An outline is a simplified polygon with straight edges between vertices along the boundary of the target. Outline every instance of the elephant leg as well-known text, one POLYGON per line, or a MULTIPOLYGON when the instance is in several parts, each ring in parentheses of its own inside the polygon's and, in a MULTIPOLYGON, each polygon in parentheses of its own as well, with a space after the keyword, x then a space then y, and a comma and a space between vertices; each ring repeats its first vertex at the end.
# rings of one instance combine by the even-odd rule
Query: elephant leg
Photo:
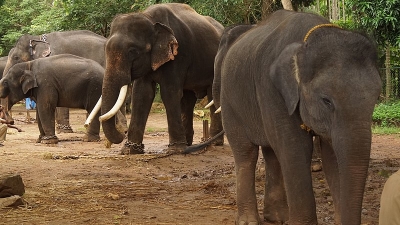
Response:
POLYGON ((251 143, 247 143, 245 144, 241 143, 240 145, 235 144, 231 145, 235 161, 236 175, 237 179, 236 183, 237 199, 238 214, 236 220, 236 224, 259 224, 260 220, 257 206, 257 202, 255 188, 255 170, 259 151, 259 147, 251 143))
POLYGON ((69 118, 69 108, 59 107, 57 107, 56 110, 56 125, 57 133, 73 133, 73 131, 70 125, 69 118))
MULTIPOLYGON (((236 191, 237 195, 236 199, 238 208, 236 218, 236 224, 240 225, 245 224, 257 225, 260 224, 260 217, 258 212, 255 185, 255 171, 259 153, 259 146, 251 143, 243 129, 238 129, 236 128, 241 127, 236 120, 229 120, 229 123, 224 123, 224 127, 226 130, 226 134, 234 157, 236 176, 236 191)), ((235 118, 228 114, 226 110, 223 115, 227 118, 235 118)))
POLYGON ((58 138, 55 134, 55 106, 51 108, 50 104, 43 104, 46 106, 38 105, 40 104, 37 105, 38 123, 39 129, 41 130, 40 143, 47 144, 57 144, 58 142, 58 138), (42 132, 44 133, 42 136, 42 132))
POLYGON ((181 153, 185 149, 187 145, 185 131, 182 121, 181 116, 181 110, 180 103, 183 95, 183 91, 176 87, 180 86, 176 84, 171 84, 169 83, 164 85, 160 85, 161 97, 165 106, 167 115, 168 128, 169 138, 168 153, 181 153))
POLYGON ((181 106, 182 112, 181 117, 183 125, 185 129, 186 137, 186 141, 187 145, 192 145, 193 141, 194 130, 193 127, 193 112, 195 104, 196 104, 197 98, 194 92, 185 90, 183 92, 183 96, 181 102, 181 106))
POLYGON ((324 140, 321 137, 320 141, 321 145, 321 149, 322 163, 325 176, 328 183, 331 194, 333 198, 333 200, 335 211, 335 220, 336 224, 340 224, 341 219, 340 210, 340 185, 339 170, 337 160, 337 158, 331 145, 328 141, 324 140))
POLYGON ((45 137, 45 133, 44 130, 42 126, 41 120, 39 114, 37 110, 37 107, 36 110, 36 121, 38 125, 38 127, 40 134, 37 140, 36 139, 36 143, 41 143, 41 139, 44 135, 45 137))
POLYGON ((303 131, 301 132, 295 132, 295 127, 288 138, 288 132, 279 132, 280 134, 284 134, 287 136, 279 136, 278 140, 285 140, 275 152, 280 163, 285 186, 289 210, 289 224, 294 225, 300 225, 305 224, 314 225, 318 224, 316 214, 316 205, 312 185, 312 180, 310 166, 311 168, 312 153, 313 143, 312 136, 303 131))
MULTIPOLYGON (((86 131, 86 133, 83 138, 83 141, 86 142, 95 142, 100 141, 100 134, 99 136, 100 128, 100 122, 98 118, 100 115, 100 113, 98 113, 90 124, 86 131)), ((93 110, 92 109, 87 111, 89 115, 89 113, 93 110)))
POLYGON ((284 224, 289 218, 289 210, 286 195, 282 174, 281 167, 277 158, 272 148, 268 147, 262 147, 262 151, 265 162, 265 172, 266 178, 264 200, 264 220, 271 223, 280 224, 284 224))
POLYGON ((155 82, 149 81, 141 78, 134 81, 132 91, 132 110, 130 123, 127 136, 128 138, 121 150, 121 154, 143 154, 144 152, 143 138, 147 121, 155 95, 155 90, 156 86, 155 82))
MULTIPOLYGON (((215 113, 216 109, 215 105, 212 105, 210 108, 210 115, 211 119, 210 130, 210 137, 214 137, 215 136, 223 130, 222 124, 221 113, 215 113)), ((222 135, 222 136, 216 139, 212 144, 218 146, 222 146, 224 143, 224 135, 222 135)), ((213 99, 211 91, 212 88, 211 87, 208 89, 207 96, 209 102, 213 99)))

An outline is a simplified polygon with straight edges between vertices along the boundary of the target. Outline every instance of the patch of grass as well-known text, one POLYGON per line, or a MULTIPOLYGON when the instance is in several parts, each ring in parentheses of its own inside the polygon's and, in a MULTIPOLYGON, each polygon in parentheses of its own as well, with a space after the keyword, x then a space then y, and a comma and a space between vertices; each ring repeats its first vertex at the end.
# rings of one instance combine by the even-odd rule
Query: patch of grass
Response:
POLYGON ((162 132, 167 132, 167 128, 159 128, 151 127, 147 127, 146 130, 147 133, 162 132))
POLYGON ((372 129, 372 133, 375 134, 400 134, 400 127, 389 126, 385 127, 381 126, 373 126, 372 129))
POLYGON ((395 102, 383 103, 377 104, 374 110, 372 118, 373 120, 374 125, 380 126, 383 127, 389 127, 393 126, 397 127, 400 126, 400 101, 393 101, 395 102))

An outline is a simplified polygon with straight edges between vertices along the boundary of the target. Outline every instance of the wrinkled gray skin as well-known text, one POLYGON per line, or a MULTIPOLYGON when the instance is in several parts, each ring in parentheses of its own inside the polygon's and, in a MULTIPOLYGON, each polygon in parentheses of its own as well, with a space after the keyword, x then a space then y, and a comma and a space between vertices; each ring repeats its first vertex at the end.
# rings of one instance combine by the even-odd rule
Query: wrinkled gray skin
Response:
MULTIPOLYGON (((106 38, 86 30, 77 30, 75 31, 54 32, 46 34, 46 41, 43 41, 42 36, 24 35, 20 37, 12 51, 9 52, 7 64, 5 70, 6 71, 16 64, 21 62, 25 62, 36 59, 61 54, 71 54, 94 60, 105 67, 104 45, 106 41, 106 38), (31 42, 32 47, 29 46, 31 42)), ((69 122, 69 110, 66 108, 57 108, 56 119, 58 132, 72 132, 69 122)))
MULTIPOLYGON (((134 154, 143 153, 144 147, 142 143, 146 123, 155 94, 156 83, 160 84, 161 97, 166 108, 169 137, 169 152, 174 153, 181 152, 187 145, 191 145, 193 141, 193 109, 197 99, 207 96, 212 99, 213 64, 223 27, 216 21, 209 17, 199 15, 186 4, 157 4, 149 7, 144 12, 119 15, 112 22, 110 35, 106 44, 106 69, 103 86, 102 99, 102 114, 108 112, 114 105, 121 87, 133 82, 132 103, 132 111, 127 140, 121 150, 121 154, 134 154)), ((121 143, 126 136, 116 131, 114 117, 101 123, 107 139, 114 143, 121 143)), ((214 114, 215 106, 211 107, 212 119, 209 135, 213 136, 221 131, 222 127, 219 114, 214 114)), ((216 143, 222 145, 223 138, 216 143)))
MULTIPOLYGON (((89 114, 91 112, 101 95, 101 90, 104 73, 104 68, 95 61, 68 54, 57 55, 16 64, 8 71, 0 81, 0 97, 4 98, 8 97, 8 103, 10 107, 19 101, 25 98, 31 98, 37 102, 37 120, 40 133, 38 143, 53 144, 58 143, 58 139, 55 133, 55 110, 57 106, 62 107, 86 109, 89 114)), ((98 113, 93 121, 87 129, 87 134, 83 137, 84 141, 99 141, 99 137, 100 123, 98 119, 100 113, 98 113)))
POLYGON ((230 47, 221 64, 221 74, 219 87, 212 88, 220 88, 220 102, 222 109, 223 126, 234 155, 237 180, 237 202, 238 210, 236 224, 260 224, 255 189, 255 169, 260 146, 265 160, 266 181, 264 200, 264 219, 271 222, 280 223, 288 220, 289 224, 317 224, 316 205, 313 193, 310 167, 313 147, 312 139, 313 135, 300 127, 303 123, 313 130, 321 139, 322 158, 324 171, 333 197, 335 209, 336 224, 357 225, 361 224, 361 209, 370 156, 371 142, 371 121, 373 109, 381 90, 381 82, 376 65, 377 57, 375 46, 365 37, 359 34, 333 27, 321 27, 310 33, 307 40, 303 41, 308 31, 317 25, 330 23, 325 19, 316 15, 282 10, 274 13, 265 21, 238 38, 230 47))
POLYGON ((6 56, 2 57, 0 57, 0 79, 3 75, 3 72, 5 68, 7 61, 8 57, 6 56))

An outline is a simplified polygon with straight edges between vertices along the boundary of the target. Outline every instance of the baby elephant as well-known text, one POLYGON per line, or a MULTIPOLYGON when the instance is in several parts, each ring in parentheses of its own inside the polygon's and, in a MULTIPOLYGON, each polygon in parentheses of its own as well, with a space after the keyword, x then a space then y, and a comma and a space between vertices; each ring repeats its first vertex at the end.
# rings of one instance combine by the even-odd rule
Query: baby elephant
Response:
MULTIPOLYGON (((40 133, 37 143, 54 144, 58 143, 58 139, 55 133, 55 111, 56 107, 63 107, 85 109, 89 113, 91 112, 101 95, 104 70, 102 66, 95 61, 68 54, 64 54, 38 59, 32 61, 19 63, 10 68, 0 81, 0 98, 8 97, 9 109, 20 100, 30 97, 37 102, 37 120, 40 133)), ((87 129, 87 132, 83 140, 88 142, 99 140, 100 123, 98 119, 99 112, 93 121, 87 129)))

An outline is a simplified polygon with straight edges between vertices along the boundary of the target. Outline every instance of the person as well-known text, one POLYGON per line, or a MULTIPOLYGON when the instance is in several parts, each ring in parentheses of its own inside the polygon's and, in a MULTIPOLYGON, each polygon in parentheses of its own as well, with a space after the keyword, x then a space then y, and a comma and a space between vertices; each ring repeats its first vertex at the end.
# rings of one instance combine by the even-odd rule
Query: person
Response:
POLYGON ((8 121, 7 113, 4 110, 3 106, 1 104, 0 107, 0 143, 0 147, 3 146, 4 146, 3 143, 6 139, 6 136, 8 127, 13 128, 18 130, 18 132, 22 132, 23 131, 19 128, 13 125, 14 123, 14 121, 8 121))
POLYGON ((400 169, 396 173, 392 174, 386 182, 383 189, 381 197, 380 205, 379 218, 379 225, 400 225, 400 169))

